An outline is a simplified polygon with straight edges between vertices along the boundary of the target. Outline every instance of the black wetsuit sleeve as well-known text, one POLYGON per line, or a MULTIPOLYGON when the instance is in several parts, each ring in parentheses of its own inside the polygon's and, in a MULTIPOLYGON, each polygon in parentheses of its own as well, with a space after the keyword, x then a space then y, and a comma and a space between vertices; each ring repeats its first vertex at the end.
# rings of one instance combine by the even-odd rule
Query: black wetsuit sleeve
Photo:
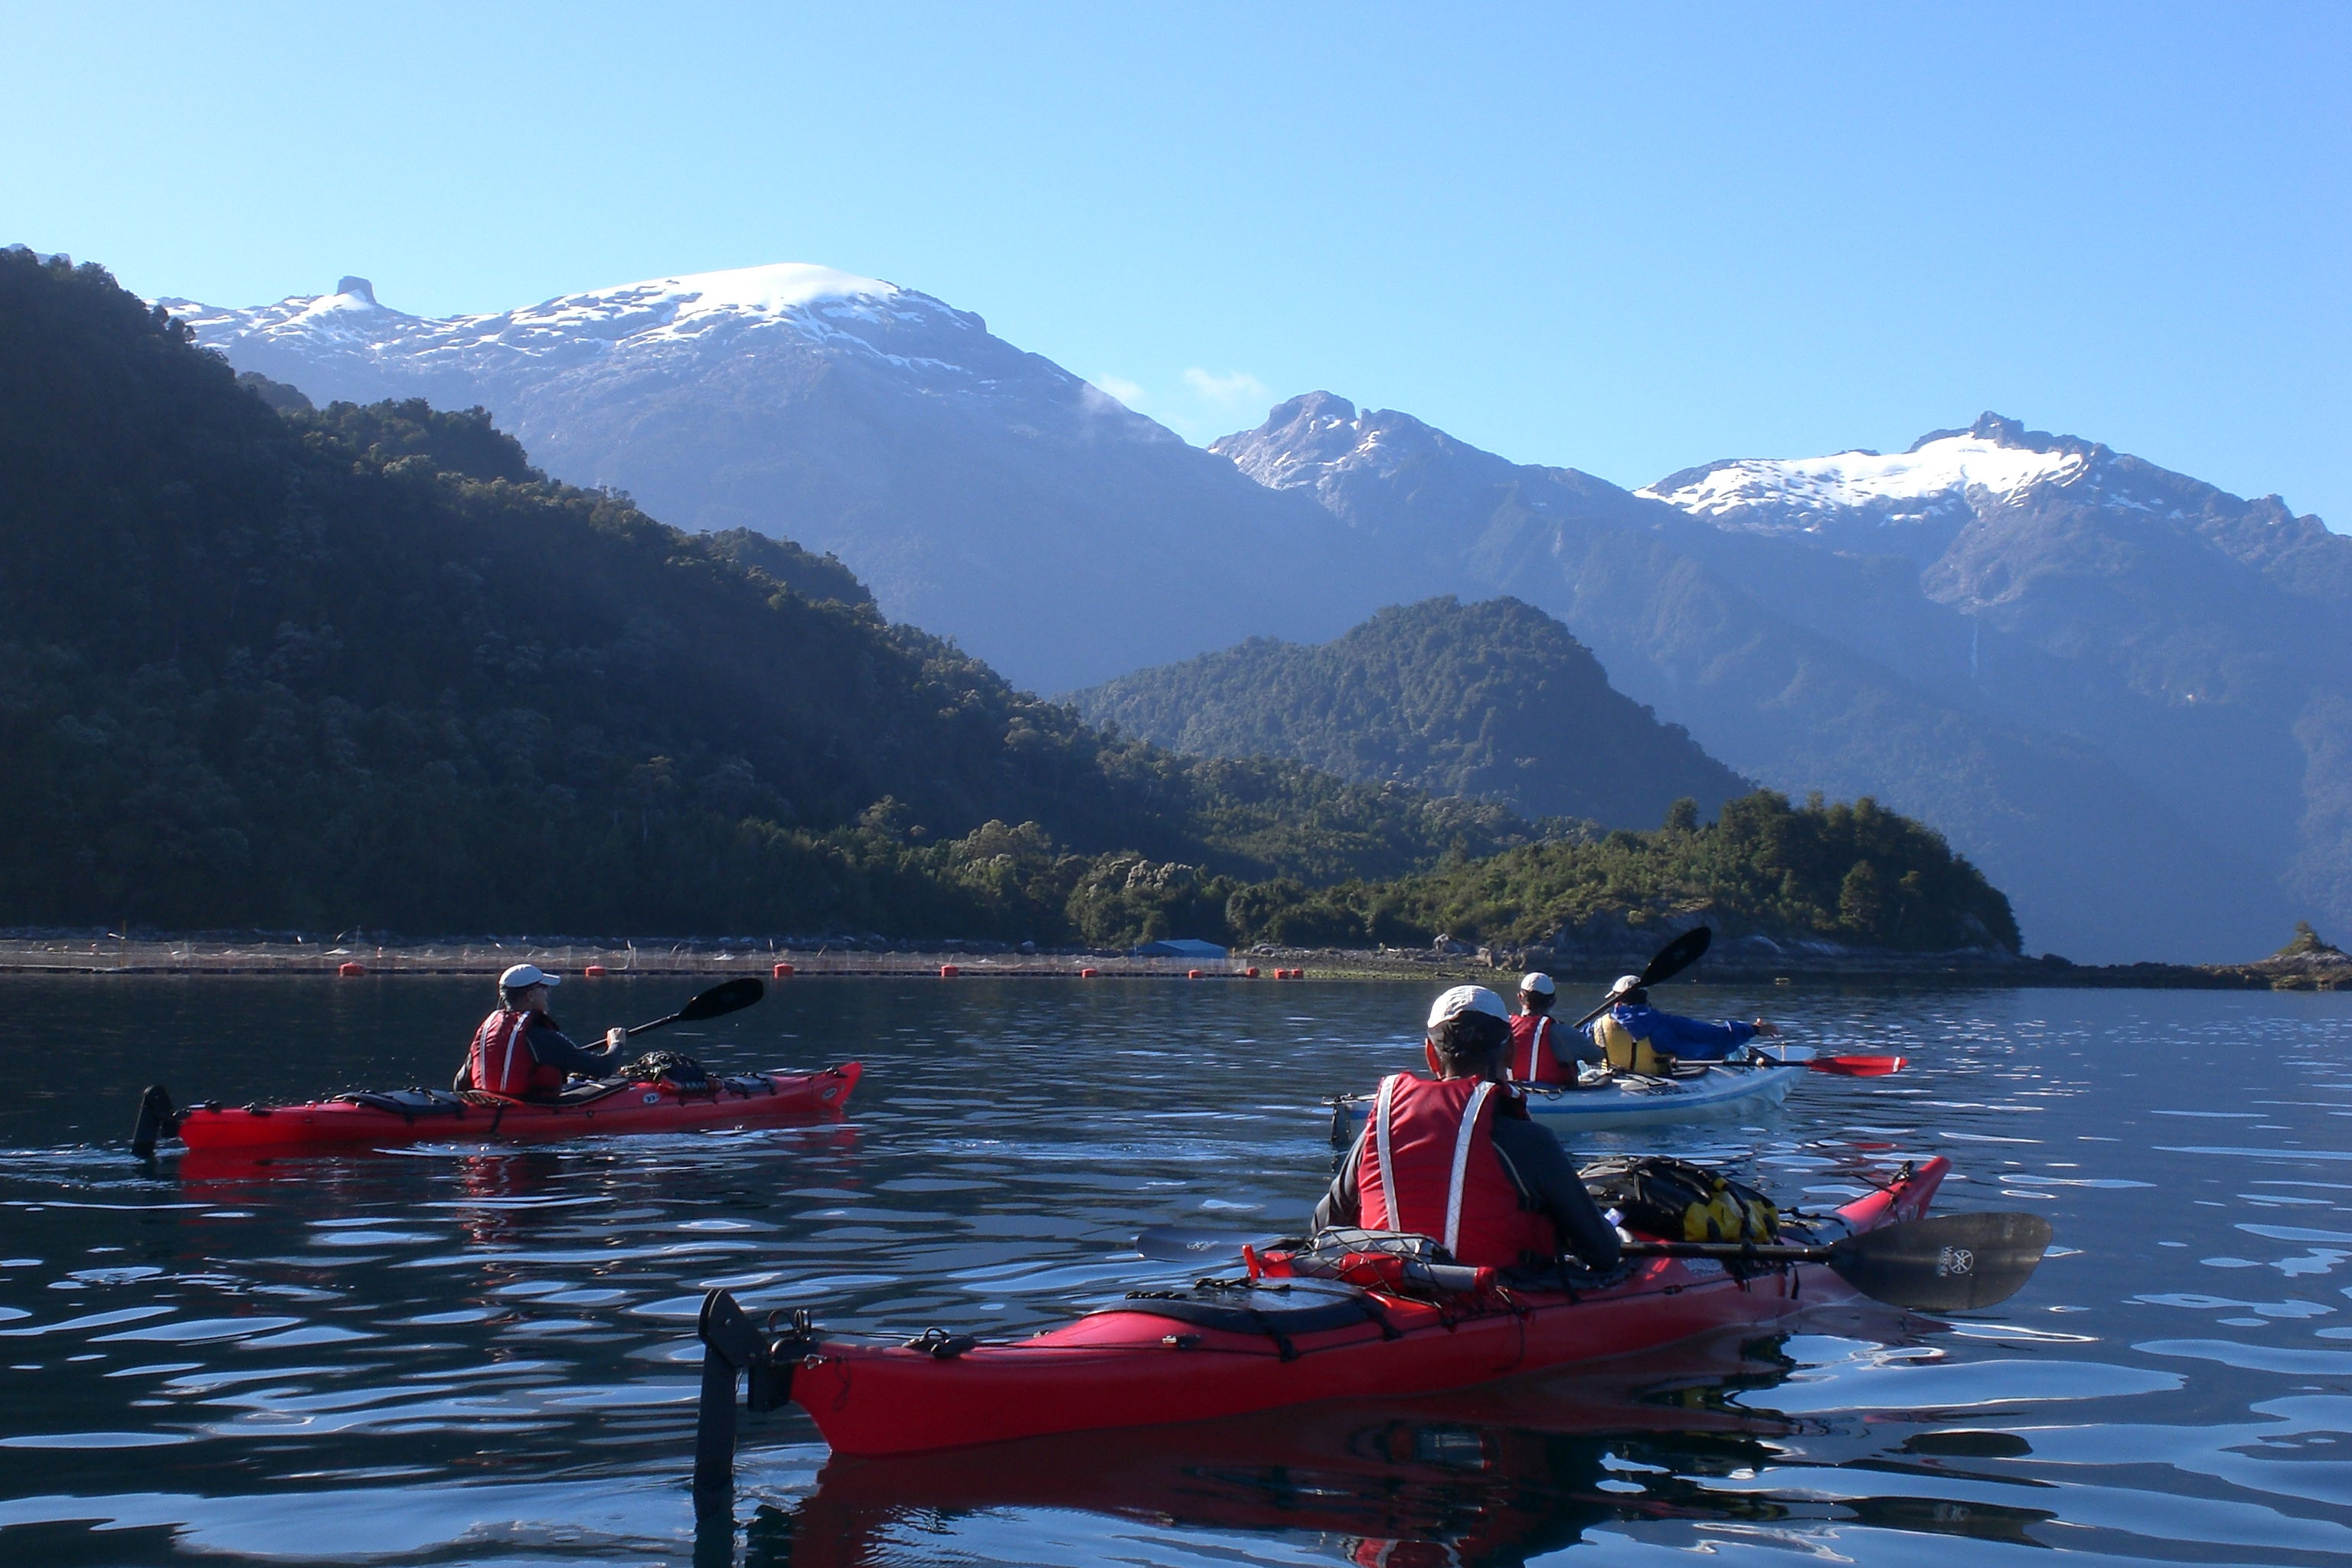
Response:
POLYGON ((533 1026, 527 1037, 529 1047, 539 1064, 593 1077, 601 1076, 614 1063, 609 1054, 583 1049, 557 1029, 533 1026))
POLYGON ((1591 1037, 1586 1031, 1556 1023, 1551 1035, 1555 1058, 1602 1066, 1606 1061, 1605 1053, 1591 1037))
POLYGON ((1356 1226, 1360 1225, 1360 1195, 1356 1184, 1363 1142, 1370 1134, 1371 1121, 1368 1117, 1364 1127, 1348 1151, 1327 1192, 1314 1210, 1310 1219, 1310 1234, 1336 1226, 1356 1226))
POLYGON ((1492 1125, 1492 1142, 1537 1208, 1549 1215, 1564 1247, 1595 1269, 1613 1266, 1622 1255, 1619 1238, 1593 1203, 1567 1152, 1549 1131, 1524 1117, 1497 1115, 1492 1125))

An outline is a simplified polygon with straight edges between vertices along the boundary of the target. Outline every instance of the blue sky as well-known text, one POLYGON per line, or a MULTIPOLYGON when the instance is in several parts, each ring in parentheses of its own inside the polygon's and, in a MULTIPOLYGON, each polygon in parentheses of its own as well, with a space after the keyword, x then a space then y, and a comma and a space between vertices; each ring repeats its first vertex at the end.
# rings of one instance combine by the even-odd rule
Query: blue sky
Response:
POLYGON ((235 305, 324 290, 344 271, 372 277, 383 301, 422 314, 497 310, 598 284, 775 260, 816 261, 934 292, 1200 440, 1256 422, 1271 400, 1317 387, 1412 413, 1514 459, 1571 465, 1633 486, 1708 458, 1895 447, 1990 407, 2352 525, 2352 11, 2347 5, 1627 7, 432 5, 172 7, 2 5, 0 237, 105 263, 131 288, 235 305))

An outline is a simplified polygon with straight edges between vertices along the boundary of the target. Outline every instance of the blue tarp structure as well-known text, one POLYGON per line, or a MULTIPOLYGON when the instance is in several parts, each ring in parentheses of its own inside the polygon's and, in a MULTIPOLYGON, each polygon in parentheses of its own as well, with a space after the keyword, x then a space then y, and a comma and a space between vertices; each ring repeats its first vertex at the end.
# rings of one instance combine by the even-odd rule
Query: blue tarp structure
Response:
POLYGON ((1186 939, 1171 939, 1144 943, 1134 950, 1136 956, 1181 958, 1202 960, 1222 960, 1229 955, 1226 948, 1208 942, 1186 939))

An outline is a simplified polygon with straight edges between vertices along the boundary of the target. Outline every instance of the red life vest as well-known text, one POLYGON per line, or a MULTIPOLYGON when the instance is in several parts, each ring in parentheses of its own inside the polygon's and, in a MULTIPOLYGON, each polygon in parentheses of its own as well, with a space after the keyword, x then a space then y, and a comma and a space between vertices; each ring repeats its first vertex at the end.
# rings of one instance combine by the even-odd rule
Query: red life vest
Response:
POLYGON ((1514 1051, 1511 1077, 1517 1081, 1542 1083, 1574 1083, 1577 1076, 1573 1064, 1563 1064, 1557 1058, 1552 1043, 1559 1026, 1549 1014, 1523 1013, 1509 1019, 1514 1051))
POLYGON ((1492 1145, 1491 1126, 1503 1086, 1473 1078, 1433 1079, 1399 1073, 1382 1080, 1356 1172, 1362 1225, 1368 1228, 1414 1232, 1435 1237, 1464 1265, 1502 1268, 1555 1257, 1559 1242, 1549 1216, 1524 1206, 1522 1194, 1492 1145))
POLYGON ((559 1068, 540 1064, 529 1047, 527 1033, 532 1025, 547 1023, 544 1014, 500 1009, 487 1016, 474 1037, 468 1058, 468 1078, 475 1090, 518 1099, 562 1089, 565 1074, 559 1068))

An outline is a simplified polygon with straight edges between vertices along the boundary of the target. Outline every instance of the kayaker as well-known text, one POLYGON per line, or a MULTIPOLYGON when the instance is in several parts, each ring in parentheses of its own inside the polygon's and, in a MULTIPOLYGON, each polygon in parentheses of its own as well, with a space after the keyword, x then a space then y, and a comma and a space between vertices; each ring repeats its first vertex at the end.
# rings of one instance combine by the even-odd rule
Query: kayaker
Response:
POLYGON ((525 963, 507 969, 499 979, 499 1007, 482 1021, 452 1087, 459 1090, 477 1089, 517 1099, 549 1099, 562 1089, 568 1071, 595 1077, 614 1064, 617 1053, 626 1041, 627 1030, 617 1026, 608 1031, 602 1049, 593 1051, 581 1047, 567 1037, 546 1010, 550 992, 562 978, 525 963))
POLYGON ((1619 1237, 1594 1206, 1570 1157, 1553 1134, 1531 1121, 1518 1094, 1509 1088, 1511 1018, 1501 998, 1486 987, 1464 985, 1440 994, 1429 1014, 1424 1053, 1433 1078, 1402 1072, 1382 1081, 1370 1116, 1313 1215, 1316 1229, 1349 1226, 1416 1232, 1438 1238, 1461 1263, 1489 1267, 1549 1266, 1566 1249, 1592 1268, 1609 1268, 1620 1258, 1619 1237))
POLYGON ((1653 1007, 1637 974, 1622 976, 1612 988, 1609 1008, 1586 1027, 1585 1035, 1612 1068, 1637 1074, 1665 1073, 1678 1061, 1720 1061, 1759 1036, 1776 1037, 1781 1031, 1768 1019, 1729 1020, 1714 1024, 1669 1014, 1653 1007))
POLYGON ((1512 1051, 1511 1079, 1517 1081, 1550 1084, 1576 1082, 1578 1062, 1601 1063, 1602 1052, 1582 1035, 1562 1031, 1549 1013, 1556 1001, 1556 986, 1550 975, 1537 971, 1524 975, 1518 987, 1519 1014, 1510 1019, 1512 1051))

